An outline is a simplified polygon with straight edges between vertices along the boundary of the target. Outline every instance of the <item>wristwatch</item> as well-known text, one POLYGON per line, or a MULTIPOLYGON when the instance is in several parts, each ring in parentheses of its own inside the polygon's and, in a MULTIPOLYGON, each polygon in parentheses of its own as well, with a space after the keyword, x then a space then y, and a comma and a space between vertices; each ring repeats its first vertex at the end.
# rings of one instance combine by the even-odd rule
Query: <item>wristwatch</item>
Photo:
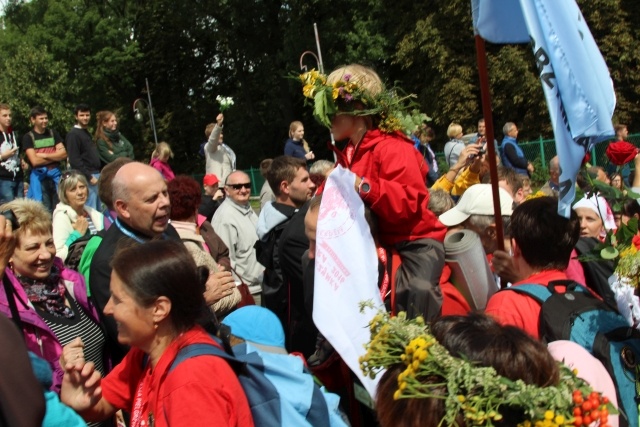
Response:
POLYGON ((359 186, 358 190, 359 194, 368 194, 371 188, 370 184, 367 181, 366 182, 364 177, 362 177, 359 186))

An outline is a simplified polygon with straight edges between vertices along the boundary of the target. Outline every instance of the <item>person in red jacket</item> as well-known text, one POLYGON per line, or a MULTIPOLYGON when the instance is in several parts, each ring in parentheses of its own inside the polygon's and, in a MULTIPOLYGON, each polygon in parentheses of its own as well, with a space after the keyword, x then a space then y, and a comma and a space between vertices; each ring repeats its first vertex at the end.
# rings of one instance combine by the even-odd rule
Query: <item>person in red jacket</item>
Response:
POLYGON ((316 119, 330 128, 336 141, 347 141, 345 148, 336 152, 338 164, 356 173, 355 188, 364 202, 377 217, 379 225, 378 240, 387 250, 387 258, 392 261, 394 252, 399 254, 401 262, 395 273, 395 291, 392 306, 393 311, 406 311, 409 316, 423 315, 429 321, 440 313, 442 301, 439 279, 444 263, 443 241, 446 229, 428 208, 429 196, 425 183, 428 166, 423 158, 403 132, 398 113, 402 108, 402 98, 386 90, 380 78, 372 69, 359 65, 349 65, 338 68, 327 77, 313 70, 302 75, 304 95, 323 105, 322 109, 315 108, 316 119))
MULTIPOLYGON (((514 287, 524 284, 540 284, 546 286, 552 281, 567 280, 565 272, 570 259, 571 253, 577 242, 580 234, 580 223, 574 210, 568 219, 557 214, 557 199, 549 197, 539 197, 527 201, 517 207, 512 213, 510 226, 513 256, 516 270, 522 279, 512 285, 514 287)), ((541 338, 539 329, 541 308, 540 303, 528 296, 514 292, 502 291, 492 295, 484 312, 495 318, 499 323, 518 327, 537 339, 541 338)), ((563 288, 558 291, 564 292, 563 288)))

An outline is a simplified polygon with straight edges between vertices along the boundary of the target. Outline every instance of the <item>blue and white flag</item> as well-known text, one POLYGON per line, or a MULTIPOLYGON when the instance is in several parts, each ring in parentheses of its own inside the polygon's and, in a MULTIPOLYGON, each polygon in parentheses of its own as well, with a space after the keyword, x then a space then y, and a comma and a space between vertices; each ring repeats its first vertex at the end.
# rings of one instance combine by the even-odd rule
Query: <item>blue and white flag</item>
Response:
POLYGON ((525 23, 550 113, 561 170, 560 181, 560 196, 558 212, 567 218, 570 214, 571 204, 575 196, 575 180, 585 154, 596 144, 613 136, 614 131, 611 119, 615 108, 616 100, 612 81, 606 64, 575 1, 570 0, 472 0, 472 9, 475 29, 482 38, 497 43, 522 43, 524 37, 523 28, 518 23, 525 23))

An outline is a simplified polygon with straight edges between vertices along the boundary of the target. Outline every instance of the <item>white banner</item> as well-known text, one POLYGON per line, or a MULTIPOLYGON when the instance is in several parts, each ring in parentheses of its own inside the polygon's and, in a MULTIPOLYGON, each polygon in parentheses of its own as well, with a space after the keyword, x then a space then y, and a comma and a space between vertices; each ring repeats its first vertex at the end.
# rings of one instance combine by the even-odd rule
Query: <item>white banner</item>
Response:
POLYGON ((364 204, 355 190, 355 175, 350 171, 339 166, 328 177, 322 197, 316 235, 315 284, 314 292, 313 319, 318 329, 331 344, 350 368, 360 379, 371 396, 375 398, 377 383, 382 373, 374 379, 364 376, 359 366, 359 357, 365 354, 364 344, 370 340, 369 322, 383 305, 378 288, 378 262, 376 248, 364 215, 364 204), (376 309, 367 309, 364 313, 360 313, 359 306, 360 302, 371 300, 376 309))

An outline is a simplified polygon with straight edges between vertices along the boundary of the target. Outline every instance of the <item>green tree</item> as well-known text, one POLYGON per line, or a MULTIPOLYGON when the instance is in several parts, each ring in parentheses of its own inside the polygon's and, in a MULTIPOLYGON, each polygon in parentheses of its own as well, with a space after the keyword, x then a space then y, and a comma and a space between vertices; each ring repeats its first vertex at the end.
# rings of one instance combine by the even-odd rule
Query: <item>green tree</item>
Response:
POLYGON ((49 113, 51 127, 57 129, 67 129, 73 122, 73 116, 71 112, 66 106, 66 101, 71 101, 76 94, 73 80, 69 77, 65 63, 55 60, 45 47, 35 49, 31 46, 24 44, 17 47, 15 55, 10 58, 4 57, 0 65, 0 99, 5 100, 11 105, 14 116, 13 127, 20 133, 24 133, 30 128, 29 115, 30 109, 37 105, 43 106, 49 113))

